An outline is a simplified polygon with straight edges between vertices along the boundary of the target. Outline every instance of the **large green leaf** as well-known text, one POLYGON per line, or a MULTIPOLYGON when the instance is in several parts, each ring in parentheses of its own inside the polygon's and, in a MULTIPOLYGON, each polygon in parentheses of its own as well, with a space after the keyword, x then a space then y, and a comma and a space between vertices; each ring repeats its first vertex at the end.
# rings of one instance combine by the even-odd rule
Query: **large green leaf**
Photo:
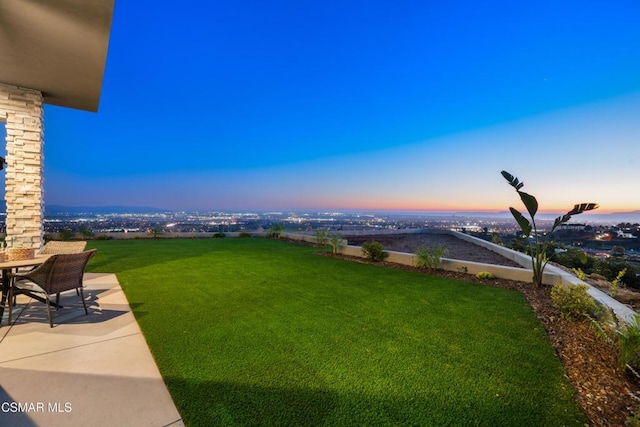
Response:
POLYGON ((523 187, 524 183, 519 181, 518 178, 507 172, 503 170, 501 173, 503 176, 509 183, 511 185, 517 190, 518 190, 523 187))
POLYGON ((522 231, 527 237, 530 236, 532 228, 531 224, 527 218, 522 215, 519 211, 512 207, 509 207, 510 211, 520 227, 522 231))
POLYGON ((580 214, 586 211, 597 209, 599 205, 595 203, 582 203, 574 205, 573 209, 568 212, 562 216, 556 218, 553 225, 551 231, 555 230, 555 228, 561 224, 568 222, 571 218, 573 214, 574 215, 580 214))
POLYGON ((554 220, 554 223, 551 229, 551 233, 552 232, 561 224, 565 223, 570 220, 571 216, 572 215, 566 214, 565 215, 558 217, 554 220))
POLYGON ((580 204, 576 204, 572 210, 567 213, 567 215, 576 215, 587 211, 596 209, 600 206, 596 203, 582 203, 580 204))
POLYGON ((534 218, 537 212, 538 208, 538 204, 537 199, 533 196, 529 194, 524 192, 518 191, 518 193, 520 197, 531 217, 532 218, 534 218))

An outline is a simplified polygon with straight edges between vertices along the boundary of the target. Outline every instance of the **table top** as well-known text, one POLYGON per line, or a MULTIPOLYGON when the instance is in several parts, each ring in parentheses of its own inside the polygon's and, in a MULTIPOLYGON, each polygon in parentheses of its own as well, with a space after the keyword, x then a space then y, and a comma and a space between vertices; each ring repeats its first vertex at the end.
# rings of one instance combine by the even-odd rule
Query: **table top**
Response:
POLYGON ((8 261, 0 262, 0 269, 9 269, 22 267, 35 266, 43 263, 52 255, 38 255, 33 258, 22 260, 12 260, 8 261))

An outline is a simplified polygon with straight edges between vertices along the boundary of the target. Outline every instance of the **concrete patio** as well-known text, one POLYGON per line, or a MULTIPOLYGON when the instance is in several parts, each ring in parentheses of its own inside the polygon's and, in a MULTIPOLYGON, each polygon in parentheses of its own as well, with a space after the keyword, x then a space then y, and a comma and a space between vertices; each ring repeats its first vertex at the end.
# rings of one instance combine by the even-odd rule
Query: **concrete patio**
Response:
POLYGON ((23 426, 178 426, 184 425, 163 381, 126 298, 114 274, 87 273, 85 277, 85 296, 88 301, 89 315, 85 316, 80 299, 73 291, 60 296, 63 307, 54 317, 54 328, 49 327, 45 305, 22 296, 14 310, 14 324, 8 327, 6 310, 0 329, 0 425, 23 426))

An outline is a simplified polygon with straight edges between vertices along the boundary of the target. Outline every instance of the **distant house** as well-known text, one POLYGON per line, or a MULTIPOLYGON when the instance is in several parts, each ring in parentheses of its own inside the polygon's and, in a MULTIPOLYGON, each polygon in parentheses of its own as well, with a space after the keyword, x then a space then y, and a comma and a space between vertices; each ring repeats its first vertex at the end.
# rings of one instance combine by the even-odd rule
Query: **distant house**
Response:
POLYGON ((638 238, 638 237, 630 233, 622 231, 623 230, 620 230, 616 231, 617 235, 616 237, 618 238, 629 239, 634 239, 638 238))
POLYGON ((563 223, 565 224, 560 224, 557 230, 562 231, 581 231, 581 232, 586 230, 587 226, 586 224, 578 223, 563 223))

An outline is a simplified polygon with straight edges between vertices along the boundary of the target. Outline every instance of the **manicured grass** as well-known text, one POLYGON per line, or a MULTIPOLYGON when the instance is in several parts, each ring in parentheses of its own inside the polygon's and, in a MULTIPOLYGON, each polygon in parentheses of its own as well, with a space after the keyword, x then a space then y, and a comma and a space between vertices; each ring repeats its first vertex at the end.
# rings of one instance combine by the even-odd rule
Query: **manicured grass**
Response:
POLYGON ((99 249, 88 270, 116 273, 138 320, 174 400, 188 426, 234 425, 437 425, 536 426, 584 425, 587 421, 574 402, 574 394, 540 324, 523 297, 517 292, 316 255, 317 249, 269 239, 228 239, 97 241, 89 245, 99 249))

